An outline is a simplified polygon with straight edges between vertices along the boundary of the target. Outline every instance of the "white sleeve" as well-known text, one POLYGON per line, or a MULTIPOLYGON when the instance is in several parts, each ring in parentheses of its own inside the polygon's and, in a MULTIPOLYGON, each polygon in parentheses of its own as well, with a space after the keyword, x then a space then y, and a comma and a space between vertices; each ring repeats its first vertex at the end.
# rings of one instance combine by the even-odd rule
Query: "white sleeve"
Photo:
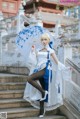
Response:
POLYGON ((36 53, 34 52, 30 52, 29 56, 26 62, 27 62, 27 64, 31 66, 32 64, 34 67, 37 63, 36 53))
POLYGON ((52 54, 56 52, 52 49, 50 49, 50 54, 52 54))

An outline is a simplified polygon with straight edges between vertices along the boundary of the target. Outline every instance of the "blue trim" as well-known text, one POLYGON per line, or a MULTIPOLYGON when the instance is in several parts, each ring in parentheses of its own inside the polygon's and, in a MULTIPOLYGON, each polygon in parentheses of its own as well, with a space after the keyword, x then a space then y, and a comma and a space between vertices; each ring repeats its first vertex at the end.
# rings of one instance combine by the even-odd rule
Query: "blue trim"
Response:
MULTIPOLYGON (((48 90, 49 86, 48 88, 49 82, 49 71, 50 73, 50 83, 52 80, 52 71, 53 70, 49 69, 48 70, 49 64, 51 68, 52 65, 51 64, 49 50, 48 53, 47 58, 48 60, 46 64, 45 74, 43 75, 45 86, 45 90, 49 91, 48 90)), ((46 103, 48 100, 48 94, 45 100, 46 103)))

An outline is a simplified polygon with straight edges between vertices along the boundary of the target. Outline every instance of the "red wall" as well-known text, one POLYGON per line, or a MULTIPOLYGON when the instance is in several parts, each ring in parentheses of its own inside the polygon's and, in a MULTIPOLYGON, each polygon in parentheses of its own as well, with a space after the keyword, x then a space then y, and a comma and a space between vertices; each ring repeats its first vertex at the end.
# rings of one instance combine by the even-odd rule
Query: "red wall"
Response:
POLYGON ((14 16, 17 14, 21 0, 0 0, 0 11, 2 11, 5 17, 14 16))

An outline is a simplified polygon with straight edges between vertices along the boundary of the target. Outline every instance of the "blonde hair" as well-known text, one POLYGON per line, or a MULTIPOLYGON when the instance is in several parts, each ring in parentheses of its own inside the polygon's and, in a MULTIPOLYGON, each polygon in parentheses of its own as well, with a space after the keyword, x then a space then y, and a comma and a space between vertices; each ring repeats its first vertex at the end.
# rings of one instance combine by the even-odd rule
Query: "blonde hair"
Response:
POLYGON ((42 39, 47 39, 50 43, 50 37, 48 33, 44 33, 43 35, 42 33, 41 40, 42 42, 42 39))

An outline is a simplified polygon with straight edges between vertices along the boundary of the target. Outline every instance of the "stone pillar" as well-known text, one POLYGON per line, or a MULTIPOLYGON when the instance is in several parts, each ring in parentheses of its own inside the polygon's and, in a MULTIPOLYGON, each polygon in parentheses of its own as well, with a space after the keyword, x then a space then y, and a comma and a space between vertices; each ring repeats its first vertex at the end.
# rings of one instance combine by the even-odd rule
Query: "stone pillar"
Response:
POLYGON ((34 26, 35 25, 37 24, 37 21, 34 15, 31 15, 30 21, 30 25, 34 26))
POLYGON ((38 12, 37 16, 36 20, 37 18, 37 25, 41 26, 42 27, 43 27, 43 23, 41 17, 40 12, 38 12))
POLYGON ((0 67, 2 64, 2 42, 1 31, 0 34, 0 67))
POLYGON ((37 22, 37 26, 38 25, 42 27, 43 27, 43 23, 42 20, 38 20, 37 22))
POLYGON ((80 22, 80 6, 78 6, 78 16, 80 22))
POLYGON ((0 20, 4 19, 3 18, 3 14, 0 10, 0 20))
POLYGON ((24 10, 22 4, 21 2, 19 10, 17 17, 17 33, 19 33, 21 29, 21 27, 23 24, 21 22, 21 18, 22 16, 20 15, 24 15, 24 10))
POLYGON ((79 26, 78 34, 79 39, 80 37, 80 20, 79 18, 79 23, 78 28, 79 26))
POLYGON ((78 31, 78 36, 80 39, 80 6, 78 6, 78 16, 79 20, 78 31))
POLYGON ((65 13, 66 16, 70 17, 71 16, 71 12, 70 8, 68 8, 65 13))
POLYGON ((40 13, 38 12, 37 14, 33 15, 32 15, 30 24, 33 25, 37 25, 43 27, 43 23, 41 19, 40 13))
POLYGON ((21 0, 22 5, 26 5, 26 0, 21 0))
MULTIPOLYGON (((2 28, 0 28, 0 67, 2 64, 2 28)), ((0 24, 2 19, 3 19, 3 15, 1 11, 0 12, 0 24)))
POLYGON ((66 62, 65 63, 66 58, 73 60, 72 59, 72 47, 69 45, 65 45, 64 48, 64 65, 66 62))
POLYGON ((66 62, 66 58, 73 60, 72 59, 72 47, 69 45, 65 45, 63 46, 59 46, 58 49, 58 57, 59 61, 63 63, 64 64, 66 64, 65 60, 66 62))
POLYGON ((64 63, 64 47, 63 46, 59 46, 58 49, 58 60, 62 63, 64 63))
POLYGON ((58 38, 59 37, 60 29, 61 26, 60 21, 57 21, 57 22, 55 26, 55 38, 58 38))

